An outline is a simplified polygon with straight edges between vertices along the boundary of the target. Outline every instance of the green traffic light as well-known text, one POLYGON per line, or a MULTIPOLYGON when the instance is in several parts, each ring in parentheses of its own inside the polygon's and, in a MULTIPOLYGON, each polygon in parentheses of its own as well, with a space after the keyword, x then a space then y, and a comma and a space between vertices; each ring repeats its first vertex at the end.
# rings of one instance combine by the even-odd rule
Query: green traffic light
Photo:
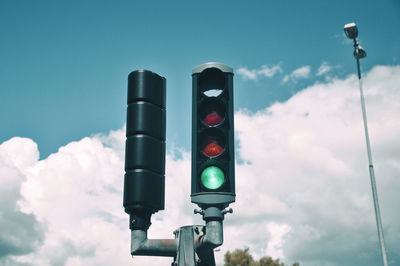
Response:
POLYGON ((225 177, 223 171, 219 168, 215 166, 210 166, 206 168, 205 168, 201 174, 201 182, 204 187, 211 190, 215 190, 220 188, 223 185, 225 181, 225 177))

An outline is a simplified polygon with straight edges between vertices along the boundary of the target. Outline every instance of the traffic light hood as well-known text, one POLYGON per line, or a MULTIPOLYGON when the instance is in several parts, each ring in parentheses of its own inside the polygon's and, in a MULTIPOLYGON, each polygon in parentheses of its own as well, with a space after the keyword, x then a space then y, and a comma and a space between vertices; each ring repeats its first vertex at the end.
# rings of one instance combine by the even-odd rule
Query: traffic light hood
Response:
POLYGON ((200 65, 196 67, 192 70, 192 75, 201 73, 202 72, 207 69, 214 68, 218 69, 223 72, 226 73, 232 73, 233 75, 233 69, 229 66, 222 63, 216 62, 209 62, 200 65))

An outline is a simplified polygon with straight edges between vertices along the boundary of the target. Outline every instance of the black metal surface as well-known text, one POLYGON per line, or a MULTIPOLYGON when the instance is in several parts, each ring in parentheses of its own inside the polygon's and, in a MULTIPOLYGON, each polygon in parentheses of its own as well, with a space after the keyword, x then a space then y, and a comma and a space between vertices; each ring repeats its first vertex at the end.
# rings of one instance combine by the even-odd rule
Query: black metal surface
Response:
MULTIPOLYGON (((166 112, 165 108, 166 98, 166 79, 150 71, 144 70, 140 70, 129 73, 128 80, 128 99, 126 133, 125 164, 124 192, 123 205, 127 213, 136 219, 131 219, 130 228, 135 228, 135 221, 148 220, 148 213, 153 213, 164 209, 165 188, 165 144, 166 112)), ((150 224, 142 221, 139 228, 143 228, 143 224, 150 224)))

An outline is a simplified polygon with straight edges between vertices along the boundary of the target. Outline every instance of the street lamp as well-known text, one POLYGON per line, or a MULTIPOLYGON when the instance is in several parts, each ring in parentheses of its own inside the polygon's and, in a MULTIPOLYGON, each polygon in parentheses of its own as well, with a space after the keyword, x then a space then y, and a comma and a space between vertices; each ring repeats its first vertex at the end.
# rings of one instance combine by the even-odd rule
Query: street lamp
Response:
POLYGON ((359 60, 366 57, 366 53, 364 49, 359 45, 357 38, 358 34, 358 30, 356 25, 353 21, 353 23, 349 23, 344 26, 344 30, 347 37, 353 40, 354 52, 354 56, 356 60, 357 66, 360 93, 362 112, 365 132, 367 149, 369 165, 369 169, 372 192, 375 212, 378 234, 380 245, 383 263, 384 266, 388 266, 384 240, 383 231, 380 212, 376 187, 375 177, 372 159, 369 137, 367 124, 367 120, 365 104, 362 86, 360 64, 359 60))

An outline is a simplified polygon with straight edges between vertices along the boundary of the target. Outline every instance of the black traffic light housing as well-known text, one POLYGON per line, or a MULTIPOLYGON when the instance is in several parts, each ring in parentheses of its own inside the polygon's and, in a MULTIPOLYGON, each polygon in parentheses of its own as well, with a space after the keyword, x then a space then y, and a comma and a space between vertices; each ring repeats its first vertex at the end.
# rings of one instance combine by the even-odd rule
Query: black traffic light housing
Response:
POLYGON ((150 218, 153 213, 164 209, 165 187, 165 146, 166 124, 166 79, 150 71, 144 70, 139 70, 130 73, 128 77, 128 100, 126 130, 125 165, 124 191, 123 202, 124 209, 130 216, 130 228, 147 230, 150 225, 150 218))
POLYGON ((203 64, 193 69, 192 76, 192 164, 191 201, 197 204, 202 208, 213 206, 224 208, 235 201, 234 136, 233 93, 233 70, 229 66, 219 63, 212 62, 203 64))

